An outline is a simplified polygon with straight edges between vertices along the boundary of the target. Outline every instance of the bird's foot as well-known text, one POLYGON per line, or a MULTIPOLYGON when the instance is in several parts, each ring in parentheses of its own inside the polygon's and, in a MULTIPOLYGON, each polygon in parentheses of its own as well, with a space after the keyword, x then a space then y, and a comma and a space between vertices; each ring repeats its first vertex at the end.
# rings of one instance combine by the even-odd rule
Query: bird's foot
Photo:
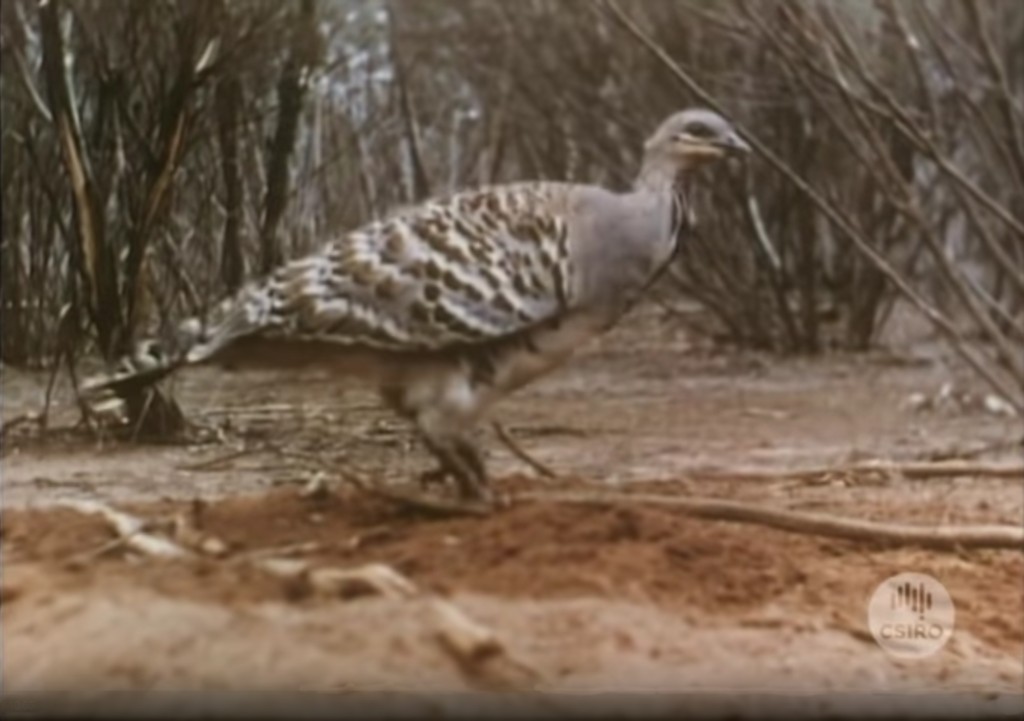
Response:
POLYGON ((433 493, 393 488, 381 488, 373 490, 376 494, 402 506, 432 515, 443 516, 457 516, 462 515, 483 516, 488 515, 496 509, 496 505, 483 498, 474 498, 454 497, 433 493))
POLYGON ((440 486, 443 487, 451 475, 451 472, 446 468, 440 466, 436 468, 422 472, 418 477, 418 484, 422 490, 427 491, 434 487, 440 486))

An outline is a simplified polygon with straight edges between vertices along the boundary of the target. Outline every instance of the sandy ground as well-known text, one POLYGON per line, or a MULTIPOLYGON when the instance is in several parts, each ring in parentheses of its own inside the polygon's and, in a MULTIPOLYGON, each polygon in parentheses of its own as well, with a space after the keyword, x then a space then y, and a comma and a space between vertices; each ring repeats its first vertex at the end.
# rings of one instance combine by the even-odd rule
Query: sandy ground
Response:
MULTIPOLYGON (((662 698, 663 707, 737 717, 786 708, 798 715, 859 715, 869 709, 915 714, 1018 713, 1024 708, 1024 557, 1019 550, 935 550, 788 532, 753 524, 694 518, 667 506, 625 502, 601 507, 522 499, 489 518, 432 518, 356 492, 328 471, 327 492, 305 498, 301 486, 333 464, 381 482, 406 482, 429 463, 407 430, 379 408, 370 393, 319 374, 290 377, 200 369, 181 376, 174 390, 193 420, 221 430, 219 442, 141 447, 93 440, 65 429, 76 418, 67 388, 59 387, 47 438, 24 425, 7 435, 3 463, 3 685, 7 703, 30 703, 34 691, 81 711, 84 691, 99 705, 149 699, 186 713, 199 698, 234 709, 254 691, 305 692, 301 697, 265 696, 256 709, 288 716, 337 702, 372 704, 389 713, 453 715, 469 701, 440 694, 514 689, 528 713, 557 713, 605 693, 644 694, 599 702, 593 708, 605 713, 662 698), (867 630, 867 600, 881 581, 906 570, 931 574, 945 584, 956 604, 956 631, 942 652, 923 660, 898 660, 879 648, 867 630), (108 546, 112 533, 102 520, 54 505, 75 498, 100 500, 153 521, 184 515, 228 548, 224 556, 164 562, 108 546), (378 562, 405 576, 422 591, 413 597, 318 593, 307 576, 281 579, 248 562, 258 556, 300 560, 312 568, 356 568, 378 562), (495 635, 498 653, 469 662, 443 643, 434 599, 441 596, 495 635), (424 692, 399 701, 384 691, 424 692), (123 690, 149 695, 108 696, 123 690)), ((560 474, 555 481, 537 477, 488 433, 483 434, 497 486, 508 494, 575 489, 719 498, 778 508, 922 525, 1024 523, 1024 479, 973 474, 931 478, 842 470, 871 459, 903 463, 960 458, 983 464, 1020 462, 1022 423, 968 402, 921 412, 905 406, 912 393, 934 396, 947 381, 958 391, 982 394, 958 365, 920 342, 860 356, 772 362, 758 356, 710 352, 653 309, 585 351, 573 365, 509 400, 497 414, 519 443, 560 474), (799 481, 785 472, 810 466, 834 471, 799 481), (774 473, 748 479, 745 469, 774 473)), ((3 370, 4 421, 39 407, 46 378, 3 370)))

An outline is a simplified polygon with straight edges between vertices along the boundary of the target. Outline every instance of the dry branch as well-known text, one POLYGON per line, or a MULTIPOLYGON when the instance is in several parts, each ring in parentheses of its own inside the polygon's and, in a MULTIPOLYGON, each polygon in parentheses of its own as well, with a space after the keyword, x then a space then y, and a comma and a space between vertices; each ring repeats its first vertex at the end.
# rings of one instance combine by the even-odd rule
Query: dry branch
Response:
POLYGON ((549 467, 531 456, 515 441, 505 427, 499 421, 494 421, 492 425, 495 432, 500 441, 508 448, 511 453, 538 472, 542 477, 549 478, 557 478, 557 474, 549 467))
POLYGON ((421 592, 413 582, 388 565, 373 563, 354 568, 315 567, 310 562, 293 559, 269 557, 265 555, 276 549, 263 549, 258 552, 247 554, 239 559, 251 563, 275 576, 288 579, 302 579, 316 592, 333 597, 349 598, 370 594, 393 599, 407 599, 420 596, 421 592))
POLYGON ((232 557, 232 562, 256 563, 271 559, 288 562, 292 561, 288 557, 319 552, 325 549, 319 542, 299 542, 277 546, 257 549, 232 557))
POLYGON ((191 553, 181 546, 169 540, 148 532, 149 524, 144 520, 97 501, 79 500, 64 500, 60 505, 86 515, 100 515, 106 521, 129 548, 144 555, 157 558, 174 559, 191 557, 191 553))
POLYGON ((370 564, 356 569, 321 568, 310 570, 307 577, 312 587, 323 594, 345 598, 373 593, 386 598, 412 598, 419 594, 418 588, 409 580, 389 566, 382 564, 370 564))
POLYGON ((1004 464, 970 463, 958 461, 942 462, 920 462, 898 463, 876 462, 862 463, 846 466, 775 470, 709 467, 688 469, 680 473, 689 477, 708 480, 759 481, 788 480, 811 480, 831 476, 852 476, 863 474, 883 473, 915 480, 931 478, 980 477, 1019 480, 1024 480, 1024 464, 1004 464))
POLYGON ((179 470, 194 472, 216 470, 221 470, 219 467, 230 462, 241 458, 260 453, 266 449, 258 447, 253 448, 245 448, 237 450, 205 460, 187 464, 181 464, 175 467, 179 470))
POLYGON ((441 646, 453 659, 466 679, 474 686, 486 691, 531 691, 542 679, 542 675, 535 669, 511 655, 505 645, 492 629, 472 619, 460 608, 449 600, 436 597, 429 599, 434 618, 437 636, 441 646))
POLYGON ((56 0, 38 5, 42 50, 42 65, 49 97, 50 111, 54 119, 64 167, 70 183, 77 236, 71 255, 77 262, 77 269, 85 283, 87 301, 84 305, 97 330, 102 354, 109 356, 120 339, 116 337, 120 322, 116 279, 107 242, 103 215, 91 163, 88 156, 78 113, 73 100, 69 68, 65 65, 68 57, 60 26, 62 5, 56 0))
POLYGON ((8 433, 20 426, 32 422, 40 423, 42 417, 32 412, 19 415, 5 422, 0 422, 0 454, 7 447, 2 443, 6 438, 8 433))
POLYGON ((294 15, 289 51, 278 85, 278 111, 277 126, 269 150, 266 172, 267 180, 263 204, 263 216, 259 234, 260 245, 259 268, 262 273, 268 273, 283 260, 284 254, 277 237, 278 227, 284 215, 289 195, 289 166, 299 134, 301 116, 312 73, 320 60, 320 41, 318 27, 318 6, 311 0, 301 0, 294 15))
POLYGON ((634 503, 672 507, 687 515, 709 519, 757 524, 807 535, 818 535, 867 542, 926 547, 943 550, 979 548, 1024 550, 1024 528, 995 525, 929 527, 843 518, 825 514, 796 512, 716 499, 659 495, 646 493, 625 493, 537 492, 516 495, 517 499, 546 502, 602 506, 613 506, 634 503))
POLYGON ((438 622, 440 640, 460 662, 477 664, 501 652, 502 646, 492 629, 481 625, 471 620, 456 606, 444 599, 434 599, 431 605, 438 622))

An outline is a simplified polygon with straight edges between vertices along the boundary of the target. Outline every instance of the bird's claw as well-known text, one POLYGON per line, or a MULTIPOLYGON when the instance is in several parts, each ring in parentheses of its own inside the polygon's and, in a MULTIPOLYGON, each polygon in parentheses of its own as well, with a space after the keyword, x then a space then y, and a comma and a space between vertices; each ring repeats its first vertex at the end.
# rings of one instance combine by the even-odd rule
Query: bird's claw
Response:
POLYGON ((426 490, 436 486, 444 486, 450 475, 449 470, 439 467, 434 469, 428 470, 421 473, 418 478, 418 482, 421 489, 426 490))

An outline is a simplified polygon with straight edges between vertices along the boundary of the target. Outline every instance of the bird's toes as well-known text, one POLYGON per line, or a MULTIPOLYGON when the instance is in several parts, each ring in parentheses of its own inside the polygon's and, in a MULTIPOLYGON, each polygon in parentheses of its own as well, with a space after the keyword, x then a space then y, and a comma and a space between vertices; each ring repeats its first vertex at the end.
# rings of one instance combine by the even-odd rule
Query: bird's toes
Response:
POLYGON ((418 477, 418 482, 421 489, 425 491, 437 486, 443 486, 449 478, 449 474, 448 470, 442 467, 432 469, 422 472, 418 477))

